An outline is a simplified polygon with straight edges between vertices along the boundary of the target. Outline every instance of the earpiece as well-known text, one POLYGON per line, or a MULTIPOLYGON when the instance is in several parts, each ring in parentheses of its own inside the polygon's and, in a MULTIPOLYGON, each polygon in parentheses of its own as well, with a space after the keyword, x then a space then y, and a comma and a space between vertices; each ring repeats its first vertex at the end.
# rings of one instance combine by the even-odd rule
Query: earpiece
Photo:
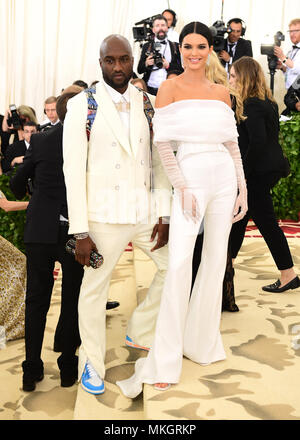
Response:
POLYGON ((229 28, 231 23, 233 22, 240 23, 241 23, 242 27, 241 37, 242 36, 244 36, 246 32, 246 25, 244 21, 242 19, 238 18, 234 18, 229 20, 226 26, 228 27, 226 28, 229 28))

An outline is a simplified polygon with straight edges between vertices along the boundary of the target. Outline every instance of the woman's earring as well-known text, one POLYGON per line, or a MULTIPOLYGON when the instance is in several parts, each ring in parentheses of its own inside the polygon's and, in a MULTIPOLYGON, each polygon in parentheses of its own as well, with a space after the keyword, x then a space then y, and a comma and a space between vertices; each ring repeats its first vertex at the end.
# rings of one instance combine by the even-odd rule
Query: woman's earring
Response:
POLYGON ((206 63, 209 67, 210 59, 210 55, 209 53, 206 61, 206 63))
POLYGON ((181 64, 183 68, 185 67, 184 64, 183 57, 184 56, 180 55, 181 59, 181 64))

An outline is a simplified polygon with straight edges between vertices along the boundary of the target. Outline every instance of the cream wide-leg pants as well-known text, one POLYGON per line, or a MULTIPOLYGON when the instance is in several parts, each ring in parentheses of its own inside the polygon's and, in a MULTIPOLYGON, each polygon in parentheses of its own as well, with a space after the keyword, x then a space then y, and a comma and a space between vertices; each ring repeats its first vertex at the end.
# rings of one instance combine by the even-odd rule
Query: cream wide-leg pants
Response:
POLYGON ((198 363, 209 363, 222 360, 226 357, 221 338, 220 329, 222 294, 222 287, 226 264, 228 239, 232 223, 234 203, 237 196, 237 179, 232 158, 224 146, 218 146, 215 151, 207 151, 209 148, 203 148, 203 152, 188 155, 178 154, 177 159, 189 187, 196 197, 199 205, 201 217, 196 224, 184 217, 182 210, 180 196, 175 192, 170 222, 169 245, 169 263, 158 316, 153 344, 146 358, 141 358, 136 362, 135 374, 128 379, 117 383, 126 396, 133 398, 141 392, 143 383, 179 383, 183 355, 198 363), (201 262, 190 299, 190 292, 192 276, 192 261, 195 241, 204 216, 204 241, 201 262))
POLYGON ((154 336, 156 321, 167 267, 168 255, 168 245, 153 252, 149 251, 155 244, 157 236, 153 243, 150 240, 154 225, 146 221, 135 225, 128 224, 120 225, 89 222, 89 233, 91 238, 104 258, 104 264, 97 270, 86 266, 81 287, 78 306, 79 318, 79 330, 82 343, 79 349, 79 381, 87 359, 87 357, 99 375, 103 379, 105 375, 105 367, 104 363, 106 348, 106 305, 112 273, 121 255, 129 242, 143 250, 153 261, 157 267, 157 271, 152 282, 145 299, 135 310, 128 324, 127 334, 134 342, 147 347, 151 346, 154 336))

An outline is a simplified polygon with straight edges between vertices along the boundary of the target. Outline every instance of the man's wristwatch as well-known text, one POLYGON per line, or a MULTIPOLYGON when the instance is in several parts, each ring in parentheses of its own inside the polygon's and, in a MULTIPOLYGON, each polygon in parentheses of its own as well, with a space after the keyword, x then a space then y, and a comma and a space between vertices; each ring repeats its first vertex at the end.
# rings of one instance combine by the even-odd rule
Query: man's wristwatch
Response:
POLYGON ((86 233, 82 233, 74 234, 74 237, 79 240, 87 238, 89 236, 88 232, 84 232, 86 233))
POLYGON ((287 60, 287 59, 286 57, 283 61, 282 59, 282 63, 285 64, 287 60))

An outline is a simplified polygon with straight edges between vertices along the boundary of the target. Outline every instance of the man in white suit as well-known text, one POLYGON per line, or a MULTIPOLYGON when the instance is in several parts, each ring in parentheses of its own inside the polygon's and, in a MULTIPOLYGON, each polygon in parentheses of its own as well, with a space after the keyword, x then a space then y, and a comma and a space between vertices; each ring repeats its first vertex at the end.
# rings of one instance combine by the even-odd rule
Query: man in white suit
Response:
MULTIPOLYGON (((151 257, 158 268, 145 300, 136 308, 128 324, 126 341, 127 345, 147 349, 151 346, 167 264, 168 225, 163 221, 163 217, 170 214, 171 189, 155 147, 151 149, 149 124, 144 111, 144 96, 142 92, 129 83, 133 72, 133 59, 130 44, 123 36, 111 35, 104 40, 100 49, 100 63, 104 81, 97 83, 95 97, 98 107, 88 142, 86 131, 87 113, 88 109, 86 92, 82 92, 68 102, 68 109, 64 124, 63 144, 64 158, 64 171, 67 193, 70 227, 69 232, 76 235, 76 260, 86 266, 79 299, 79 325, 82 344, 79 351, 79 376, 83 389, 93 394, 100 394, 104 392, 105 358, 105 310, 111 276, 113 270, 125 248, 130 241, 151 257), (89 262, 90 253, 93 249, 98 251, 104 256, 104 264, 98 269, 91 268, 89 262), (157 243, 153 243, 157 234, 157 243)), ((152 103, 154 98, 150 95, 152 103)))

